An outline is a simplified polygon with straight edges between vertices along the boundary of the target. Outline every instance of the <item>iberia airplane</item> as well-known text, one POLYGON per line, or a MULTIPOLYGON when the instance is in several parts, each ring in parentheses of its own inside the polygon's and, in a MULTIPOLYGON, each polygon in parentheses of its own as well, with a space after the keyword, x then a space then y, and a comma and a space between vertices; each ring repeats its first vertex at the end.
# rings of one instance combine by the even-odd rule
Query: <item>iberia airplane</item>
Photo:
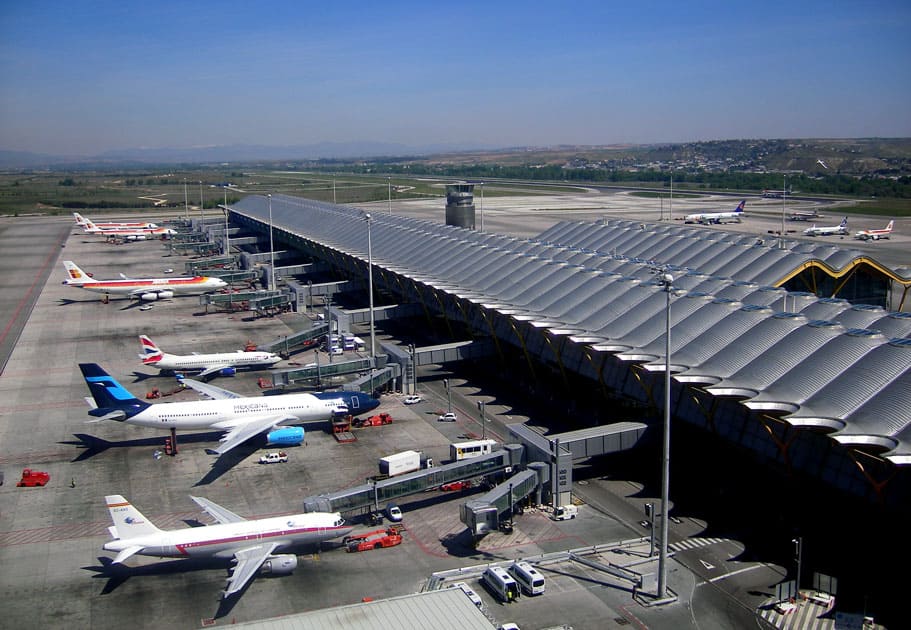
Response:
POLYGON ((69 277, 62 284, 109 295, 122 295, 147 301, 170 298, 177 294, 203 293, 227 286, 226 282, 218 278, 205 276, 137 279, 128 278, 122 274, 120 280, 97 280, 82 270, 72 261, 63 261, 69 277))
POLYGON ((890 235, 893 230, 894 220, 890 220, 885 228, 881 229, 862 230, 856 233, 854 238, 864 240, 870 240, 889 239, 890 235))

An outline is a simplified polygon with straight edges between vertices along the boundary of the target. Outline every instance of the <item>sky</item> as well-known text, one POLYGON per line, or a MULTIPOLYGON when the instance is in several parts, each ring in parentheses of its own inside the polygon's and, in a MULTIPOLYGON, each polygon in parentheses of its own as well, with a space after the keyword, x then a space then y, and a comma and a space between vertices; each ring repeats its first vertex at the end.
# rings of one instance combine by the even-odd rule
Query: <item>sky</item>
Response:
POLYGON ((442 143, 488 147, 671 142, 755 138, 911 137, 911 4, 907 0, 763 2, 476 1, 452 3, 279 0, 179 2, 0 0, 0 149, 64 155, 96 155, 108 150, 246 144, 282 146, 323 142, 386 142, 417 146, 442 143))

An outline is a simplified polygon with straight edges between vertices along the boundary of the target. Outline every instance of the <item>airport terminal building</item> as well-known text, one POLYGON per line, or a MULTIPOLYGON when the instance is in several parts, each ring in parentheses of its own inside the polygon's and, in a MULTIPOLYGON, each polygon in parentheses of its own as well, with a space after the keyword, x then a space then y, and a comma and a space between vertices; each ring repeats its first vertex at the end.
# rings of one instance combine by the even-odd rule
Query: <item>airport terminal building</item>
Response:
MULTIPOLYGON (((911 313, 889 311, 881 305, 903 301, 911 280, 909 270, 891 269, 858 252, 804 241, 762 242, 752 236, 625 220, 562 221, 534 238, 522 239, 427 221, 282 195, 246 197, 230 208, 231 223, 258 237, 267 252, 271 230, 276 250, 289 250, 365 292, 370 261, 374 291, 384 304, 406 305, 447 342, 469 338, 490 348, 493 358, 523 381, 529 391, 551 390, 580 409, 600 410, 585 416, 596 426, 629 419, 611 410, 628 408, 614 401, 627 401, 658 420, 663 409, 665 369, 672 372, 670 399, 673 418, 706 431, 744 449, 760 461, 790 475, 812 479, 854 497, 907 514, 911 492, 911 313), (665 359, 670 329, 670 360, 665 359)), ((289 284, 293 292, 307 286, 306 277, 289 284)), ((287 275, 276 262, 276 275, 287 275)))

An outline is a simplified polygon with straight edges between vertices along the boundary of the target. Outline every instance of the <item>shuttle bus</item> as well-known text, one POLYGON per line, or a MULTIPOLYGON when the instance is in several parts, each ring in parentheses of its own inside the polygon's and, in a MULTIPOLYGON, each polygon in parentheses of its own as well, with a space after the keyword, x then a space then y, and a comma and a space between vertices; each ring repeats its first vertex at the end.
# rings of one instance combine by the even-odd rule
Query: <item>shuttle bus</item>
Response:
POLYGON ((450 444, 450 460, 457 461, 472 458, 491 453, 497 444, 496 440, 490 439, 478 440, 450 444))

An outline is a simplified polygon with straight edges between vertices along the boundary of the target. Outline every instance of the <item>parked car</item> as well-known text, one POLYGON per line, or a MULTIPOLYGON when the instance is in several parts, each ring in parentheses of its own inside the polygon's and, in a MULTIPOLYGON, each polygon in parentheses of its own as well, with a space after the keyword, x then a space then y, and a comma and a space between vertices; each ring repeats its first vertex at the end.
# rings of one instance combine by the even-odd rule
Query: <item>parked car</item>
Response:
POLYGON ((289 460, 287 455, 283 450, 278 452, 274 452, 268 453, 260 457, 259 462, 261 464, 281 463, 285 463, 289 460))
POLYGON ((407 405, 416 404, 422 402, 422 397, 418 395, 410 395, 406 396, 403 402, 407 405))
POLYGON ((472 480, 460 480, 441 485, 439 490, 446 491, 460 491, 472 487, 472 480))
POLYGON ((389 520, 393 522, 399 522, 403 519, 403 514, 399 506, 395 504, 391 503, 386 506, 386 515, 389 520))
POLYGON ((438 417, 438 421, 445 422, 456 422, 457 418, 456 414, 452 412, 448 412, 443 414, 438 417))

